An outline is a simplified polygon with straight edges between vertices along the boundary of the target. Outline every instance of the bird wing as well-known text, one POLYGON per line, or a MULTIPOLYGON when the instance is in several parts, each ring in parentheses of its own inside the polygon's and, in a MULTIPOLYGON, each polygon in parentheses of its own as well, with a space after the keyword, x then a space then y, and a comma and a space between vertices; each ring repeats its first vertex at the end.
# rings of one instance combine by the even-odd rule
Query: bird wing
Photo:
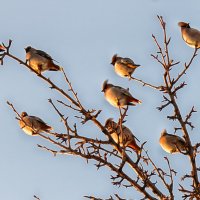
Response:
POLYGON ((132 132, 129 128, 124 126, 123 129, 123 130, 126 134, 127 136, 128 134, 128 139, 131 140, 135 140, 136 139, 139 143, 140 141, 132 132))
POLYGON ((188 33, 186 39, 189 44, 194 45, 194 41, 200 42, 200 31, 196 30, 198 29, 189 28, 188 27, 187 32, 188 33))
POLYGON ((121 60, 120 60, 122 64, 124 64, 131 68, 136 68, 136 66, 141 66, 139 65, 134 63, 132 59, 128 58, 121 58, 121 60))
POLYGON ((51 56, 45 52, 41 50, 36 50, 36 54, 37 54, 47 59, 52 60, 53 60, 51 56))
POLYGON ((38 117, 34 116, 29 116, 29 120, 30 119, 33 121, 38 121, 38 122, 46 125, 46 124, 43 120, 38 117))
POLYGON ((178 136, 175 137, 179 140, 178 141, 183 145, 186 145, 186 143, 184 139, 178 136))
POLYGON ((129 93, 128 89, 125 89, 119 86, 115 86, 116 88, 120 90, 123 94, 127 96, 131 97, 133 96, 129 93))
POLYGON ((174 138, 178 139, 176 140, 182 143, 184 146, 185 144, 185 143, 184 139, 176 135, 170 134, 166 134, 173 139, 174 138))

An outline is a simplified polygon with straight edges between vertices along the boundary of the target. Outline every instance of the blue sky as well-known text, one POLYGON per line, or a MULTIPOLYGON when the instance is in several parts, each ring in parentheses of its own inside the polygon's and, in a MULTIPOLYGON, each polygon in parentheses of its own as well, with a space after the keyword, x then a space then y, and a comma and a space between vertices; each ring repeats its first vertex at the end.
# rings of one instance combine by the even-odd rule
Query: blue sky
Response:
MULTIPOLYGON (((131 58, 142 66, 136 71, 135 76, 153 84, 162 84, 162 68, 149 55, 157 51, 151 36, 152 32, 162 42, 162 32, 156 16, 161 14, 167 23, 167 32, 172 38, 170 48, 170 54, 174 60, 181 61, 174 73, 176 74, 191 57, 193 50, 183 42, 177 22, 182 21, 190 22, 191 27, 200 28, 199 17, 200 2, 196 0, 191 3, 185 0, 170 1, 156 0, 108 0, 82 0, 34 1, 24 0, 12 1, 1 1, 1 24, 0 41, 6 43, 9 38, 13 40, 11 52, 15 55, 24 60, 25 56, 24 48, 29 45, 47 52, 64 67, 67 74, 85 107, 89 109, 94 108, 103 109, 99 119, 103 124, 107 118, 112 117, 117 121, 118 111, 106 102, 101 91, 101 85, 106 78, 114 84, 129 87, 134 96, 142 100, 143 104, 129 109, 126 125, 130 128, 141 141, 148 141, 145 148, 149 148, 149 153, 158 165, 166 167, 162 158, 167 155, 175 169, 180 170, 180 175, 184 173, 181 169, 189 167, 188 159, 182 155, 169 155, 162 150, 158 142, 161 130, 165 128, 171 133, 175 124, 166 119, 166 114, 170 114, 171 108, 161 113, 156 110, 162 99, 162 95, 152 89, 143 87, 139 84, 117 76, 114 72, 110 63, 112 55, 116 53, 122 56, 131 58)), ((102 167, 98 172, 92 162, 88 164, 80 158, 70 156, 66 157, 62 156, 53 157, 52 155, 37 148, 37 144, 49 145, 39 137, 32 137, 25 135, 19 127, 14 114, 6 104, 7 99, 13 103, 19 112, 24 111, 40 117, 53 126, 56 131, 64 132, 64 128, 52 107, 48 102, 49 97, 55 100, 63 98, 54 91, 50 90, 46 84, 26 68, 9 59, 5 59, 4 64, 0 69, 0 109, 1 133, 0 150, 1 154, 0 177, 0 194, 2 199, 11 200, 22 200, 33 199, 33 195, 37 195, 43 200, 76 200, 83 199, 83 195, 94 195, 98 197, 107 198, 112 194, 116 193, 128 199, 137 199, 141 197, 135 190, 117 188, 110 183, 110 171, 102 167)), ((191 68, 183 79, 189 84, 179 93, 178 101, 183 111, 184 116, 194 104, 197 111, 200 109, 199 100, 199 55, 195 60, 191 68)), ((103 136, 96 127, 89 123, 84 126, 78 125, 80 132, 90 136, 97 136, 103 138, 103 136)), ((60 72, 46 72, 45 75, 62 87, 67 88, 60 72)), ((192 119, 196 127, 191 136, 193 142, 200 140, 198 133, 199 127, 199 117, 197 112, 192 119)), ((71 122, 78 122, 71 114, 70 110, 63 110, 64 114, 70 116, 71 122)))

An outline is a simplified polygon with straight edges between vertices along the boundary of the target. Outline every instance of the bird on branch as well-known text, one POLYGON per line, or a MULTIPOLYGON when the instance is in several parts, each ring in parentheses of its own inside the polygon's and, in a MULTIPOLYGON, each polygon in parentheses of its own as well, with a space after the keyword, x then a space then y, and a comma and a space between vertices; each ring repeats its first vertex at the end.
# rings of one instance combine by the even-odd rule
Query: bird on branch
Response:
POLYGON ((120 107, 124 107, 128 105, 135 106, 136 104, 140 104, 143 103, 139 100, 133 97, 128 90, 129 89, 125 89, 119 86, 116 86, 107 82, 109 81, 107 80, 105 81, 104 82, 102 88, 102 92, 104 92, 105 97, 108 102, 115 107, 120 108, 120 107))
POLYGON ((190 27, 189 23, 183 22, 179 22, 178 25, 179 26, 181 27, 181 32, 183 40, 187 43, 186 44, 193 48, 199 48, 200 46, 200 31, 196 29, 190 27))
POLYGON ((111 64, 114 66, 114 69, 117 74, 122 77, 128 77, 130 80, 131 76, 135 70, 137 68, 141 65, 137 64, 135 64, 133 60, 129 58, 125 58, 117 56, 117 54, 115 54, 112 58, 111 64))
POLYGON ((38 73, 40 74, 45 71, 61 71, 62 69, 63 68, 59 66, 54 63, 53 61, 55 61, 52 57, 45 52, 31 47, 32 46, 29 46, 25 48, 26 54, 26 61, 29 66, 38 73))
POLYGON ((39 133, 44 132, 49 133, 52 129, 53 131, 53 128, 45 123, 43 120, 38 117, 34 116, 29 116, 26 112, 22 112, 20 116, 21 116, 21 119, 19 121, 20 128, 27 134, 33 136, 37 135, 39 133))
POLYGON ((185 140, 180 137, 176 135, 168 134, 165 128, 161 133, 161 138, 160 136, 159 142, 162 148, 167 152, 172 154, 173 153, 178 153, 182 152, 181 153, 186 151, 186 144, 185 140))
POLYGON ((135 140, 136 139, 137 139, 133 134, 130 129, 123 125, 120 128, 120 125, 115 122, 114 122, 112 118, 108 118, 105 123, 105 127, 108 131, 110 134, 112 138, 116 143, 120 145, 120 147, 124 147, 124 148, 128 147, 132 149, 137 153, 138 153, 142 150, 141 149, 137 144, 135 140))

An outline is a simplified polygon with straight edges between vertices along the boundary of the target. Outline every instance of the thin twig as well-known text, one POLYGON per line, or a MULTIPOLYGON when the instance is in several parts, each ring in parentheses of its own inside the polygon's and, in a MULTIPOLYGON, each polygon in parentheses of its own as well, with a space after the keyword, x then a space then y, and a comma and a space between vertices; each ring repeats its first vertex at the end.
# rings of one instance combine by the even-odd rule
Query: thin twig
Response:
POLYGON ((162 86, 155 86, 146 82, 143 81, 143 80, 135 78, 136 77, 131 77, 131 79, 136 81, 140 83, 144 86, 148 86, 149 87, 157 90, 161 90, 162 88, 162 86))
POLYGON ((40 200, 40 198, 35 195, 33 197, 38 200, 40 200))
POLYGON ((187 65, 185 62, 185 66, 183 70, 177 77, 173 82, 173 85, 175 85, 183 75, 184 75, 191 65, 194 59, 197 55, 197 53, 198 49, 196 47, 191 58, 189 62, 188 63, 187 65))

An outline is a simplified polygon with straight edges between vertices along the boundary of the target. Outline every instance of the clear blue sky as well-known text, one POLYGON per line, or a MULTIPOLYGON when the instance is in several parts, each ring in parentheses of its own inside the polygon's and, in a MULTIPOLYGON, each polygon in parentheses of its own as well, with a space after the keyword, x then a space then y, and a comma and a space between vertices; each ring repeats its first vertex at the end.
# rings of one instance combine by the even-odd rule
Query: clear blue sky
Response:
MULTIPOLYGON (((192 26, 200 29, 199 13, 200 2, 195 0, 190 3, 185 0, 142 0, 138 1, 134 0, 60 0, 56 1, 50 0, 36 1, 23 0, 13 1, 9 0, 5 1, 1 0, 1 23, 0 42, 7 42, 9 38, 13 40, 12 53, 24 60, 25 56, 24 48, 29 45, 47 52, 64 67, 69 78, 86 108, 104 109, 99 119, 103 123, 107 118, 112 117, 116 120, 118 116, 118 110, 109 105, 105 100, 101 91, 102 82, 106 79, 115 84, 130 88, 135 97, 142 100, 143 104, 129 110, 126 124, 141 141, 149 141, 146 145, 150 154, 157 164, 166 167, 163 162, 163 157, 167 155, 176 170, 180 170, 187 167, 188 159, 182 155, 169 155, 162 150, 158 142, 161 130, 165 128, 172 132, 174 123, 168 121, 164 115, 170 114, 171 108, 161 113, 156 110, 162 99, 162 95, 149 88, 145 88, 140 85, 117 76, 114 72, 110 62, 112 55, 116 53, 122 56, 129 57, 143 66, 135 72, 135 76, 154 84, 160 84, 162 80, 162 69, 149 55, 157 50, 150 35, 153 33, 161 40, 162 33, 156 15, 162 15, 167 23, 168 35, 172 35, 171 46, 171 54, 173 59, 181 62, 176 69, 183 67, 185 61, 188 61, 193 52, 182 40, 177 22, 182 21, 190 22, 192 26)), ((0 198, 7 200, 26 200, 33 199, 33 195, 37 195, 42 200, 80 200, 85 195, 94 195, 98 197, 107 198, 112 194, 116 193, 128 199, 139 199, 140 195, 134 189, 120 189, 110 184, 110 172, 105 168, 101 168, 98 172, 92 162, 88 164, 80 158, 59 156, 55 157, 37 148, 37 144, 49 145, 40 138, 25 135, 19 127, 14 114, 6 104, 7 100, 11 101, 19 112, 24 111, 40 117, 53 126, 56 131, 64 132, 63 125, 48 102, 48 98, 55 100, 62 98, 55 92, 51 91, 45 83, 24 67, 6 58, 4 66, 0 67, 0 111, 0 123, 1 131, 0 150, 1 154, 0 177, 0 198)), ((199 112, 200 108, 199 99, 199 55, 184 79, 188 85, 180 92, 178 101, 183 109, 183 113, 185 116, 193 105, 199 112)), ((104 137, 96 128, 89 123, 84 126, 78 125, 79 130, 86 135, 104 137)), ((65 83, 60 72, 48 72, 44 74, 64 88, 65 83)), ((192 141, 199 141, 200 137, 197 133, 199 129, 199 117, 198 113, 193 116, 193 121, 196 127, 192 135, 192 141)), ((79 122, 71 115, 70 110, 62 110, 65 114, 70 116, 71 121, 79 122)))

